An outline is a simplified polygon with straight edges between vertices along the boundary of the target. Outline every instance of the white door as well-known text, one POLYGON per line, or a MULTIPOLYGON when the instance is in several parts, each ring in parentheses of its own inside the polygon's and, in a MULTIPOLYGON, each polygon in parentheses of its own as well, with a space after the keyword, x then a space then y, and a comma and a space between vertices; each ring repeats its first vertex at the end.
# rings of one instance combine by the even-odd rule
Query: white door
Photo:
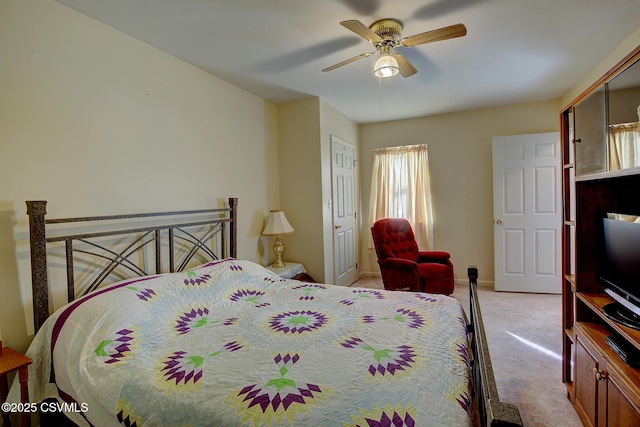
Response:
POLYGON ((559 132, 545 133, 497 137, 493 138, 494 220, 495 290, 546 293, 561 293, 561 192, 561 169, 559 132))
POLYGON ((355 203, 355 164, 354 147, 347 143, 332 136, 332 174, 333 216, 334 268, 334 284, 348 286, 357 280, 356 216, 355 203))

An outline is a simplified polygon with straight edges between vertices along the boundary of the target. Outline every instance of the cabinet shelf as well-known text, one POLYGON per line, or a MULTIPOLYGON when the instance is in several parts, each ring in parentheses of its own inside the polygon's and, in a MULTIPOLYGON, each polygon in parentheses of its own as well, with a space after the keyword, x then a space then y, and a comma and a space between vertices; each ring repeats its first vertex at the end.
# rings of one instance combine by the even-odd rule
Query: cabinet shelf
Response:
POLYGON ((569 274, 565 275, 565 280, 566 280, 572 284, 572 291, 575 292, 576 290, 576 278, 575 274, 569 274))
POLYGON ((640 167, 604 172, 576 176, 575 179, 576 182, 583 182, 599 180, 603 180, 623 177, 632 176, 640 174, 640 167))
POLYGON ((606 316, 603 311, 603 307, 615 301, 605 293, 586 293, 578 292, 577 294, 578 298, 594 311, 608 326, 640 350, 640 331, 627 327, 616 322, 606 316))
POLYGON ((573 343, 574 341, 574 333, 572 328, 567 328, 569 329, 565 329, 565 334, 568 339, 573 343))

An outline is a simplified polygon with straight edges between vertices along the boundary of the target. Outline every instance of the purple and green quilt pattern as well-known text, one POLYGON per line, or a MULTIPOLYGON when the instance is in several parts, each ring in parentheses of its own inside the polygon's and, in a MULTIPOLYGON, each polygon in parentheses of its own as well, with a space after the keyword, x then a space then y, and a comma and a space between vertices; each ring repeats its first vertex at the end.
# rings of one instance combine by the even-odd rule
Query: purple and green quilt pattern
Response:
POLYGON ((278 374, 263 384, 250 384, 243 387, 238 391, 231 391, 226 400, 232 408, 236 409, 235 415, 240 418, 240 424, 249 423, 249 425, 283 425, 283 421, 286 420, 286 425, 294 425, 297 414, 308 414, 312 408, 318 408, 322 403, 326 402, 327 396, 335 396, 332 390, 326 386, 306 382, 302 380, 296 380, 296 374, 290 374, 290 370, 300 359, 300 354, 278 354, 273 357, 273 361, 278 369, 278 374))
POLYGON ((187 272, 161 275, 141 283, 132 282, 86 300, 65 318, 53 352, 59 390, 90 406, 85 416, 91 424, 105 426, 317 426, 470 426, 469 356, 462 310, 456 300, 443 296, 351 288, 281 279, 253 262, 224 259, 187 272))

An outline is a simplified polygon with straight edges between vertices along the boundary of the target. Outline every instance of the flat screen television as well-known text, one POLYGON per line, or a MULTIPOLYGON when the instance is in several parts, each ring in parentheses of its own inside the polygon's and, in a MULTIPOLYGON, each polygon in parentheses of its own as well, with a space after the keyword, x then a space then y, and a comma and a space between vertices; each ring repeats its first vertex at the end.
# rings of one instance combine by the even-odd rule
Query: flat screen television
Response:
POLYGON ((640 330, 640 216, 612 213, 608 213, 603 220, 604 240, 604 258, 601 263, 600 278, 602 282, 604 291, 614 299, 616 303, 604 307, 605 314, 624 325, 640 330))

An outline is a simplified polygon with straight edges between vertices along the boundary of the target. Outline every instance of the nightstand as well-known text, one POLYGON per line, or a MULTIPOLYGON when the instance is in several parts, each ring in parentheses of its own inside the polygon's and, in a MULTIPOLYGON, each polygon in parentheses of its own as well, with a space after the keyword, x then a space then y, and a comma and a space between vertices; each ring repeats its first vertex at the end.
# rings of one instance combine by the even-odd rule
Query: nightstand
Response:
POLYGON ((271 264, 266 268, 283 278, 297 280, 305 282, 311 282, 315 283, 315 280, 308 275, 304 267, 301 263, 285 262, 285 268, 274 268, 271 264))
POLYGON ((270 265, 266 268, 283 278, 290 279, 297 275, 303 273, 307 273, 302 263, 285 262, 284 268, 274 268, 273 265, 270 265))
MULTIPOLYGON (((7 375, 12 372, 18 371, 21 393, 21 403, 29 403, 28 390, 28 366, 32 363, 32 359, 8 347, 2 348, 2 344, 0 340, 0 403, 5 403, 8 392, 8 382, 7 375)), ((22 426, 30 426, 30 412, 22 412, 21 417, 21 422, 22 426)), ((9 418, 10 413, 2 411, 3 426, 11 426, 9 418)))

